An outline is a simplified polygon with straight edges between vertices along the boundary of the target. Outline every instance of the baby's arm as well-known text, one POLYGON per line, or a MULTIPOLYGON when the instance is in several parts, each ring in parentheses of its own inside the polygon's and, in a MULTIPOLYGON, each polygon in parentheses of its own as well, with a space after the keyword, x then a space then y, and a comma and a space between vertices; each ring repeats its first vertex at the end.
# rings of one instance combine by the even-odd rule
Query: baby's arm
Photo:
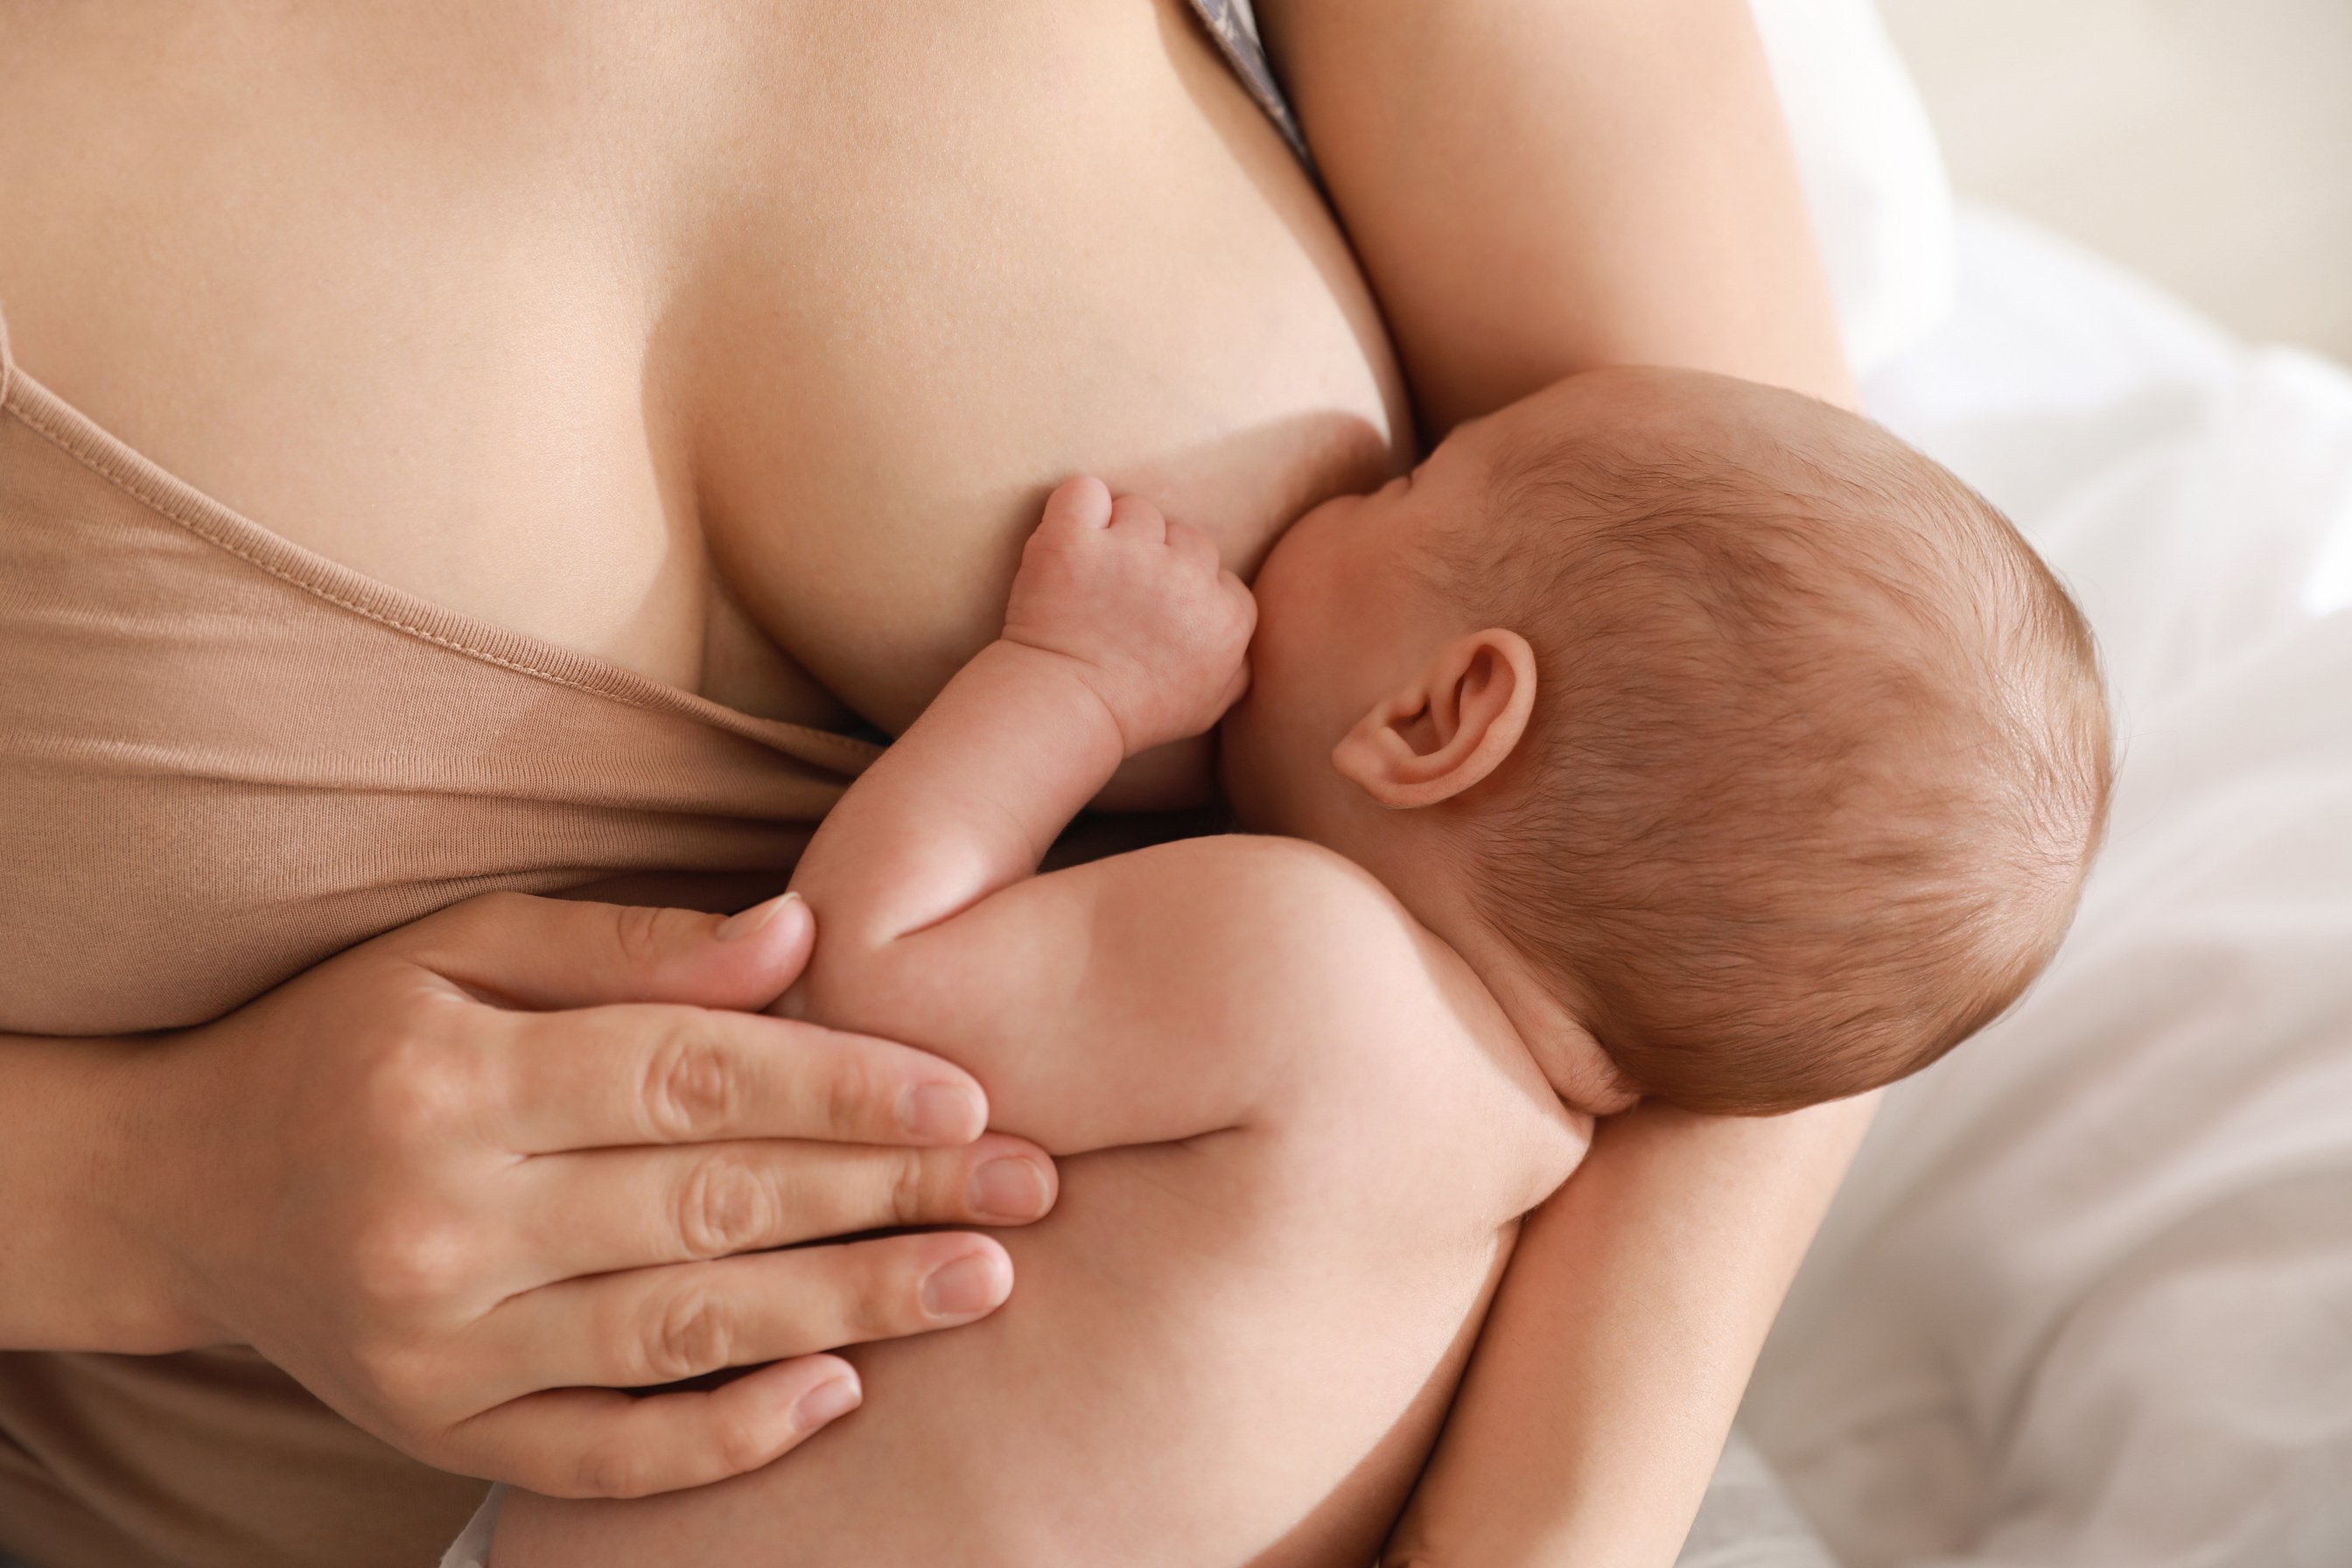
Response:
POLYGON ((1244 689, 1255 605, 1207 539, 1131 496, 1115 501, 1098 480, 1076 479, 1056 489, 1025 550, 1002 637, 966 665, 904 735, 850 789, 816 834, 793 881, 819 918, 817 959, 787 1005, 828 1021, 879 1029, 919 1045, 953 1034, 957 1058, 987 1086, 1000 1120, 1051 1127, 1058 1150, 1181 1136, 1222 1124, 1237 1079, 1196 1061, 1185 1072, 1118 1053, 1116 1039, 1089 1038, 1088 951, 1120 879, 1071 874, 1032 879, 1047 847, 1129 755, 1208 730, 1244 689), (1009 997, 1056 997, 1053 1009, 991 1019, 1009 997))
POLYGON ((988 1088, 992 1120, 1068 1155, 1050 1221, 1002 1237, 1022 1284, 1003 1310, 958 1332, 850 1348, 869 1403, 780 1464, 714 1487, 620 1505, 518 1498, 500 1522, 497 1559, 508 1568, 640 1564, 1116 1563, 1141 1568, 1250 1563, 1269 1568, 1369 1562, 1428 1447, 1516 1220, 1581 1153, 1581 1141, 1476 979, 1358 866, 1296 840, 1226 837, 1173 843, 1034 877, 1036 855, 1122 754, 1208 723, 1235 691, 1248 601, 1200 545, 1139 505, 1073 486, 1055 497, 1017 583, 1007 637, 973 661, 839 806, 811 848, 798 883, 818 912, 820 935, 803 1006, 820 1019, 935 1047, 988 1088))

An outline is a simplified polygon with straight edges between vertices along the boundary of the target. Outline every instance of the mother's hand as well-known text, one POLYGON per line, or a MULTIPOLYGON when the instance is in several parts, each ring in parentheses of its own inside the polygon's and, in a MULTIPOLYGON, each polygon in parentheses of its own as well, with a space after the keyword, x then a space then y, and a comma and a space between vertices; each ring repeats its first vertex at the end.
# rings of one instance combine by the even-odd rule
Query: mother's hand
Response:
POLYGON ((1051 1206, 1054 1168, 1033 1145, 989 1134, 980 1086, 954 1066, 909 1047, 754 1014, 797 977, 814 939, 805 905, 780 900, 732 918, 493 893, 354 948, 217 1023, 189 1031, 143 1058, 132 1112, 146 1152, 133 1205, 197 1339, 250 1343, 353 1421, 427 1463, 566 1496, 629 1496, 706 1483, 764 1465, 858 1401, 855 1371, 824 1349, 970 1321, 993 1310, 1011 1289, 1011 1262, 995 1241, 970 1234, 924 1234, 740 1256, 864 1229, 947 1222, 1027 1223, 1051 1206), (614 1391, 772 1361, 719 1388, 636 1396, 614 1391))

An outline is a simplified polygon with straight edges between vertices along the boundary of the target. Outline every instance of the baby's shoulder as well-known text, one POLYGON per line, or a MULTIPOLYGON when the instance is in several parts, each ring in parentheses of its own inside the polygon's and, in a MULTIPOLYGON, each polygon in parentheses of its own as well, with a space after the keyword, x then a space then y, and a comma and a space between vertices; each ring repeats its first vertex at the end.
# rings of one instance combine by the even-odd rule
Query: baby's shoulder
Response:
POLYGON ((1175 841, 1099 862, 1117 880, 1097 901, 1097 934, 1118 951, 1125 963, 1200 977, 1199 992, 1249 1007, 1257 1029, 1301 1037, 1335 1035, 1360 1052, 1383 1035, 1412 1041, 1424 1053, 1441 1037, 1495 1031, 1500 1014, 1461 958, 1417 920, 1373 874, 1339 854, 1304 840, 1234 833, 1175 841))
POLYGON ((1237 831, 1185 837, 1155 844, 1118 858, 1139 868, 1149 868, 1152 875, 1200 877, 1227 887, 1294 888, 1315 895, 1393 900, 1373 874, 1339 852, 1303 838, 1237 831))
POLYGON ((1582 1157, 1590 1125, 1562 1109, 1496 1000, 1461 955, 1419 921, 1374 875, 1342 856, 1303 840, 1234 835, 1179 841, 1123 856, 1108 934, 1119 973, 1154 977, 1134 993, 1160 1010, 1171 991, 1188 999, 1185 1027, 1252 1039, 1255 1060, 1288 1066, 1288 1126, 1325 1125, 1337 1141, 1315 1144, 1318 1159, 1338 1160, 1341 1145, 1403 1173, 1484 1170, 1494 1184, 1473 1206, 1491 1219, 1514 1217, 1549 1194, 1582 1157))
POLYGON ((1129 883, 1136 896, 1162 905, 1171 918, 1192 921, 1205 940, 1221 946, 1273 944, 1286 954, 1296 940, 1323 950, 1343 942, 1367 944, 1377 952, 1434 940, 1372 873, 1335 851, 1298 838, 1235 833, 1171 841, 1116 858, 1122 881, 1129 883))

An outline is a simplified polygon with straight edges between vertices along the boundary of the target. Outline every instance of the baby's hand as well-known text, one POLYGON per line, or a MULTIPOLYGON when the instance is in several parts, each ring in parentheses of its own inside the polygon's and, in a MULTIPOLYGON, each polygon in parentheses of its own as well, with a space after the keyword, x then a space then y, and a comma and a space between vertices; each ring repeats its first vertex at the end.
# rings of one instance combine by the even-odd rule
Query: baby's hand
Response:
POLYGON ((1247 684, 1246 649, 1255 624, 1256 606, 1248 590, 1234 574, 1221 570, 1216 549, 1204 534, 1167 520, 1152 504, 1129 495, 1114 500, 1101 480, 1084 477, 1066 482, 1049 497, 1012 589, 1004 639, 1066 657, 1105 704, 1119 728, 1128 755, 1207 731, 1242 694, 1247 684))

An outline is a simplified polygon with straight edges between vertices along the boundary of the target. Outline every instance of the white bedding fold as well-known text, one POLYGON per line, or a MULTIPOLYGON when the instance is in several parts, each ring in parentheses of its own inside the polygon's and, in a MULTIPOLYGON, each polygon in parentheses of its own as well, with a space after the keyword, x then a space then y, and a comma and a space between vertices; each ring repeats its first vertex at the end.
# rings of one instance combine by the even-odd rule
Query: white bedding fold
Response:
POLYGON ((2128 747, 2107 848, 2064 953, 2016 1014, 1893 1097, 1775 1333, 1744 1417, 1848 1568, 1902 1563, 2293 1567, 2352 1562, 2352 376, 2307 354, 2241 351, 2128 279, 2013 223, 1979 216, 1966 224, 1960 310, 1875 387, 1881 415, 2008 507, 2081 593, 2109 654, 2128 747))

